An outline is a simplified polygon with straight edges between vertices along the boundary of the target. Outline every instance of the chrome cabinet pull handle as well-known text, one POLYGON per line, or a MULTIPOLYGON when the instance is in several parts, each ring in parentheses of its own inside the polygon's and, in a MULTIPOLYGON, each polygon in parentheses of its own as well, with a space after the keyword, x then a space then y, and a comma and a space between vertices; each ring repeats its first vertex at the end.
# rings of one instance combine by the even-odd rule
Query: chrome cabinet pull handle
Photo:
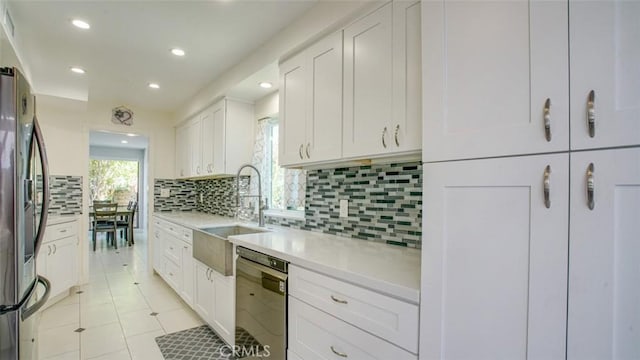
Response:
POLYGON ((400 127, 399 123, 398 125, 396 125, 394 137, 396 145, 397 146, 399 147, 399 142, 398 135, 400 127))
POLYGON ((550 177, 551 169, 549 165, 547 165, 545 169, 544 176, 544 195, 545 205, 546 209, 551 207, 550 194, 550 177))
POLYGON ((589 92, 587 104, 587 121, 588 125, 589 135, 592 139, 595 135, 595 92, 596 91, 592 90, 589 92))
POLYGON ((300 159, 303 159, 303 155, 302 150, 303 152, 303 146, 305 145, 301 144, 299 148, 299 153, 300 159))
POLYGON ((200 166, 197 166, 196 171, 197 174, 200 174, 200 166))
POLYGON ((52 246, 48 245, 48 251, 47 255, 51 255, 51 247, 52 246))
POLYGON ((57 248, 55 244, 53 244, 53 253, 54 255, 57 251, 57 248))
POLYGON ((334 302, 342 304, 347 304, 348 302, 348 301, 340 299, 337 298, 332 295, 331 294, 331 298, 334 302))
POLYGON ((347 358, 349 356, 345 353, 339 352, 332 346, 330 346, 331 349, 333 353, 341 357, 347 358))
POLYGON ((551 140, 551 118, 550 111, 551 103, 550 98, 547 98, 545 102, 544 109, 544 115, 543 115, 545 131, 545 137, 548 142, 552 141, 551 140))
POLYGON ((588 206, 590 210, 593 210, 595 206, 594 193, 595 189, 594 172, 594 164, 590 163, 587 169, 587 198, 588 206))
POLYGON ((385 139, 387 131, 387 127, 384 127, 382 134, 382 143, 384 148, 387 148, 386 140, 385 139))
POLYGON ((307 158, 310 158, 310 143, 308 143, 306 147, 306 154, 307 158))

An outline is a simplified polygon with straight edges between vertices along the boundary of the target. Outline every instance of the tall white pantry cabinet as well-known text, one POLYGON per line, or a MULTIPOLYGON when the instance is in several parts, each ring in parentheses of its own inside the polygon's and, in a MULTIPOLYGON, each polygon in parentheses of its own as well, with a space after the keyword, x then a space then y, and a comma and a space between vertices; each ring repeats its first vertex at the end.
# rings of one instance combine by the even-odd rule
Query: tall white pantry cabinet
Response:
POLYGON ((426 1, 422 3, 424 193, 420 343, 420 359, 640 359, 640 127, 640 1, 518 1, 426 1))

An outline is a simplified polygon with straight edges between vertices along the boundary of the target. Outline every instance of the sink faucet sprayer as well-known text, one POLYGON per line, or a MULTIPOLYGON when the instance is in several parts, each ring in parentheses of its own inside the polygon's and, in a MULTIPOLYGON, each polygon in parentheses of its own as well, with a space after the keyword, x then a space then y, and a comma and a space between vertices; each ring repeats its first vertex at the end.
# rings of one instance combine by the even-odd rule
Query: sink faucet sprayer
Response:
POLYGON ((237 173, 236 179, 237 205, 237 209, 239 210, 241 205, 240 198, 249 197, 258 197, 259 225, 260 227, 264 227, 264 211, 266 208, 266 198, 264 203, 262 199, 261 182, 261 175, 258 169, 254 166, 250 164, 245 164, 240 167, 237 173), (252 168, 257 173, 258 185, 258 195, 240 195, 240 179, 241 171, 247 167, 252 168))

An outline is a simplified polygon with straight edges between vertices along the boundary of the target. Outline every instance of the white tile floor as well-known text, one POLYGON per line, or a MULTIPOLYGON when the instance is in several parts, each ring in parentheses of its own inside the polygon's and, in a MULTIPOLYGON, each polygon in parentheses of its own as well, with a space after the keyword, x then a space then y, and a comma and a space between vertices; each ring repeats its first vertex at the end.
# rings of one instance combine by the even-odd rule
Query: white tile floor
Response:
MULTIPOLYGON (((39 347, 39 359, 46 360, 112 359, 117 360, 162 360, 163 358, 155 342, 155 337, 205 324, 158 275, 147 272, 146 234, 136 231, 136 244, 132 247, 121 247, 116 250, 112 247, 98 246, 97 252, 90 251, 89 257, 90 275, 89 283, 78 288, 83 293, 71 295, 43 311, 40 324, 39 347), (85 328, 83 332, 74 332, 79 328, 85 328), (151 316, 151 312, 157 312, 158 316, 151 316)), ((99 244, 104 244, 104 240, 98 240, 99 244)))

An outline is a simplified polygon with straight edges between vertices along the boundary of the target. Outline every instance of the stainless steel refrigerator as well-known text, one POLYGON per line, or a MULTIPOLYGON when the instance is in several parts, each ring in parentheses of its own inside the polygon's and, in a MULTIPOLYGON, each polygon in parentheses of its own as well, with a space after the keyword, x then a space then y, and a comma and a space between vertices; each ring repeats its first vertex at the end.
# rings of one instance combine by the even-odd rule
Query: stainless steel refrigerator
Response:
POLYGON ((37 275, 36 268, 36 257, 44 235, 49 201, 48 169, 42 135, 35 114, 35 100, 28 83, 22 74, 16 68, 1 68, 0 73, 0 359, 34 359, 37 354, 37 318, 36 311, 47 301, 50 285, 46 279, 37 275))

